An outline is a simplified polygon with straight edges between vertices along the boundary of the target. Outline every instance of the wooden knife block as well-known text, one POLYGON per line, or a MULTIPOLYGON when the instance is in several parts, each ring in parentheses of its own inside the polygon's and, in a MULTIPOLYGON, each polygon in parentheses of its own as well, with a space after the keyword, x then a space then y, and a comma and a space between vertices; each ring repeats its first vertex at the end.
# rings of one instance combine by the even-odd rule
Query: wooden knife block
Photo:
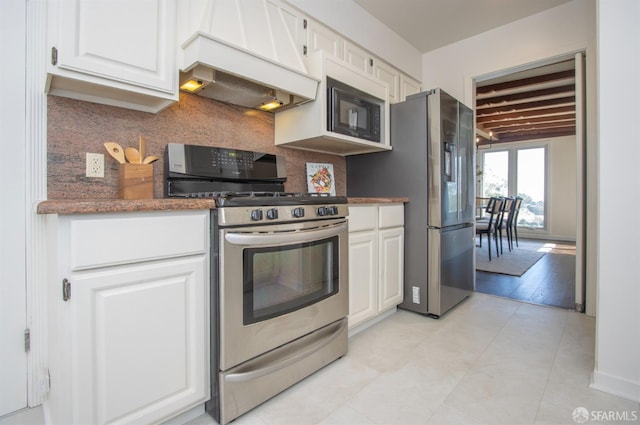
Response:
POLYGON ((126 163, 120 164, 118 172, 118 180, 119 188, 118 193, 120 199, 153 199, 153 164, 142 164, 126 163))

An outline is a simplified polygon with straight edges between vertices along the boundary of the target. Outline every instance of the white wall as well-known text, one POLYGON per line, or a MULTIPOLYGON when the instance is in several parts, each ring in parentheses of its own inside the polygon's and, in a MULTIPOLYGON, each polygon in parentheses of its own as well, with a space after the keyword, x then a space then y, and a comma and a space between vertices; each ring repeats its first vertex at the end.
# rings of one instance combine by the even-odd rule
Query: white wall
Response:
POLYGON ((363 47, 417 80, 421 79, 422 69, 420 52, 405 40, 375 18, 353 1, 341 0, 285 0, 289 3, 363 47))
POLYGON ((25 101, 25 38, 17 36, 25 33, 26 20, 25 15, 25 2, 20 0, 3 0, 0 4, 0 42, 5 63, 12 65, 0 67, 0 81, 3 91, 0 107, 0 146, 6 154, 0 157, 0 181, 5 182, 2 191, 3 205, 0 209, 0 342, 0 416, 25 407, 27 403, 27 357, 24 351, 24 331, 27 326, 26 297, 26 260, 25 256, 26 242, 26 219, 27 213, 26 182, 25 101))
POLYGON ((634 130, 640 116, 640 3, 636 0, 598 0, 599 83, 599 152, 600 170, 599 174, 600 210, 598 260, 598 298, 596 332, 596 365, 593 378, 593 387, 640 402, 640 280, 638 269, 640 262, 640 250, 637 245, 640 240, 640 174, 638 164, 640 156, 640 144, 634 130))
POLYGON ((423 74, 422 83, 425 88, 440 87, 472 107, 475 89, 472 83, 472 78, 494 75, 501 70, 505 74, 524 69, 529 65, 553 58, 569 56, 573 57, 573 53, 583 50, 587 50, 587 71, 591 71, 590 89, 595 89, 595 0, 575 0, 571 2, 512 23, 427 53, 423 55, 423 74))
MULTIPOLYGON (((548 160, 547 181, 548 226, 544 233, 544 237, 554 240, 561 240, 576 241, 577 225, 576 221, 577 213, 577 158, 575 136, 570 136, 547 140, 547 156, 548 160)), ((528 232, 523 230, 519 234, 525 237, 529 236, 540 237, 540 232, 528 232)), ((537 146, 545 141, 536 141, 538 142, 523 143, 519 147, 537 146)))
POLYGON ((519 230, 518 237, 544 238, 556 240, 576 241, 576 215, 577 183, 576 179, 577 173, 577 161, 575 136, 564 137, 528 142, 496 144, 490 149, 480 151, 481 154, 491 151, 505 150, 513 147, 524 148, 547 147, 547 206, 546 229, 537 231, 519 230))
POLYGON ((575 136, 550 139, 548 155, 549 160, 548 187, 548 199, 549 207, 553 213, 550 219, 548 232, 551 238, 557 240, 576 240, 577 194, 577 158, 575 136))

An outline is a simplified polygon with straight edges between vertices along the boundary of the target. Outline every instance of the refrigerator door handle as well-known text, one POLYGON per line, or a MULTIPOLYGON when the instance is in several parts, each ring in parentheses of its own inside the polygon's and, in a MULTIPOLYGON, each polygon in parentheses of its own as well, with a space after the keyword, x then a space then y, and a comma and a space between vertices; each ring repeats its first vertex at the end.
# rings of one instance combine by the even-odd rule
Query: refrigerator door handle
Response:
POLYGON ((455 144, 446 142, 444 144, 444 174, 447 182, 457 182, 457 166, 456 168, 457 157, 455 144))

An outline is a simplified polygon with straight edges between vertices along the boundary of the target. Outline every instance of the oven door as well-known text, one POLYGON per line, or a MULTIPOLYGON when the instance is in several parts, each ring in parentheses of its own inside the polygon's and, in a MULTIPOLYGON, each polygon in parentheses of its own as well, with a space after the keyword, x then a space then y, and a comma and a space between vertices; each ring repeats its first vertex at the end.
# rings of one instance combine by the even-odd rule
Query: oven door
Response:
POLYGON ((225 370, 298 338, 348 315, 348 246, 347 223, 344 219, 225 229, 220 229, 220 278, 219 282, 220 316, 220 370, 225 370))

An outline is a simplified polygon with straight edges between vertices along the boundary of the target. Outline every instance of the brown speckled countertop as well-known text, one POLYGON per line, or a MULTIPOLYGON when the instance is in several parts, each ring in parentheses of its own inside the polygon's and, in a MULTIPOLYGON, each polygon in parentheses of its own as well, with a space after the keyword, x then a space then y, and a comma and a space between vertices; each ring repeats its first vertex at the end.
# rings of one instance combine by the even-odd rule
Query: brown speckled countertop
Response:
POLYGON ((207 209, 215 208, 215 201, 212 199, 197 198, 193 199, 171 198, 165 199, 160 197, 159 199, 137 200, 106 199, 58 200, 51 200, 40 202, 37 207, 37 213, 42 214, 79 214, 102 213, 125 212, 172 210, 207 209))
MULTIPOLYGON (((39 214, 59 214, 63 215, 78 214, 103 213, 148 211, 171 210, 208 209, 216 208, 214 199, 194 198, 185 199, 179 198, 158 198, 160 199, 136 200, 106 199, 56 200, 49 200, 38 203, 36 211, 39 214)), ((388 198, 348 197, 349 204, 392 203, 405 203, 409 201, 407 197, 388 198)))

